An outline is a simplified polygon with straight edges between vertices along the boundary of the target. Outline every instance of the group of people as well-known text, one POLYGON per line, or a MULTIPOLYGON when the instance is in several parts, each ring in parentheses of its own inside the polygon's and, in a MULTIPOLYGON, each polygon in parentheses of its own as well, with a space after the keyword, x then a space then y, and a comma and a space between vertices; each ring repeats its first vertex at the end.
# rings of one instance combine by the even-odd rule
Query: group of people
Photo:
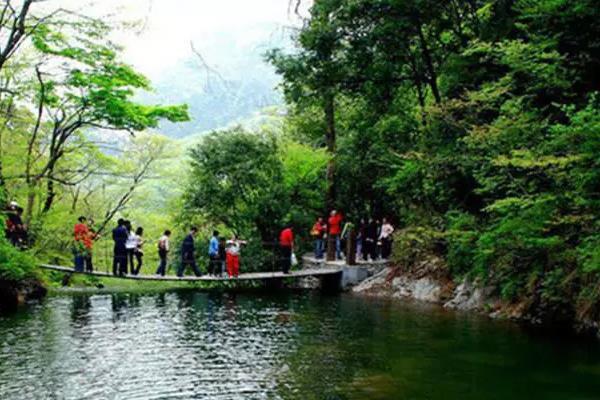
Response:
MULTIPOLYGON (((380 221, 373 218, 362 218, 356 227, 356 258, 362 260, 367 260, 388 259, 391 254, 394 227, 386 217, 380 221)), ((344 223, 343 215, 336 210, 332 210, 327 221, 322 217, 318 217, 313 226, 310 233, 314 241, 314 253, 316 259, 322 259, 324 255, 326 239, 331 239, 335 244, 336 259, 341 260, 345 251, 345 244, 353 224, 349 222, 344 223)))
POLYGON ((129 273, 132 275, 138 275, 143 265, 144 249, 143 251, 144 239, 143 240, 144 230, 141 226, 134 230, 130 221, 121 218, 117 222, 117 227, 112 230, 112 238, 114 242, 113 271, 113 275, 125 275, 129 273))
MULTIPOLYGON (((244 240, 241 240, 235 235, 229 240, 219 236, 219 232, 215 230, 209 241, 208 251, 209 261, 207 268, 207 274, 215 276, 222 276, 227 270, 227 275, 231 278, 235 278, 239 276, 240 259, 241 248, 248 243, 244 240)), ((181 261, 176 273, 178 277, 183 277, 185 271, 189 266, 196 277, 203 275, 197 264, 196 259, 195 238, 198 233, 198 229, 192 226, 182 242, 181 249, 181 261)), ((167 258, 170 250, 170 240, 171 232, 167 229, 159 240, 158 247, 160 262, 156 274, 162 276, 166 275, 168 262, 167 258)))
MULTIPOLYGON (((391 254, 393 227, 386 217, 380 221, 373 218, 363 219, 356 225, 346 221, 341 213, 332 209, 328 218, 318 217, 311 229, 310 234, 314 241, 315 258, 320 259, 324 257, 326 239, 335 244, 335 255, 338 260, 343 259, 346 253, 344 245, 352 228, 356 230, 356 259, 368 260, 387 259, 391 254)), ((114 242, 113 267, 113 274, 121 276, 129 274, 138 275, 143 265, 144 230, 141 226, 134 230, 130 221, 119 219, 111 234, 114 242)), ((234 235, 228 241, 215 230, 208 243, 208 264, 206 270, 209 275, 222 276, 226 273, 231 278, 239 277, 240 268, 240 254, 247 241, 241 240, 234 235)), ((75 269, 82 271, 93 271, 92 258, 93 243, 100 237, 89 225, 85 217, 80 217, 74 228, 74 238, 81 251, 76 252, 75 269)), ((195 240, 199 230, 193 226, 182 241, 180 252, 181 259, 176 272, 177 277, 182 277, 188 267, 196 277, 203 275, 196 262, 196 245, 195 240)), ((286 225, 280 233, 278 240, 280 269, 283 273, 288 274, 293 264, 297 263, 294 252, 294 234, 292 225, 286 225)), ((171 230, 165 230, 157 243, 159 262, 156 275, 165 276, 168 268, 168 260, 171 249, 171 230)))
MULTIPOLYGON (((139 227, 133 232, 128 221, 120 219, 112 234, 114 243, 113 275, 124 275, 128 273, 128 264, 130 265, 130 274, 137 275, 142 267, 143 248, 143 228, 139 227), (138 261, 134 267, 134 257, 138 261)), ((215 230, 209 242, 208 252, 209 260, 207 271, 208 275, 221 276, 227 271, 229 277, 234 278, 239 276, 240 258, 241 249, 248 242, 238 239, 235 235, 229 240, 219 236, 219 232, 215 230)), ((196 277, 203 275, 196 262, 196 246, 195 239, 198 233, 197 227, 193 226, 184 238, 181 244, 180 254, 181 258, 176 273, 177 277, 183 277, 186 269, 190 268, 196 277)), ((171 249, 171 231, 166 229, 159 239, 157 244, 159 259, 159 264, 155 275, 165 276, 168 268, 168 259, 171 249)))

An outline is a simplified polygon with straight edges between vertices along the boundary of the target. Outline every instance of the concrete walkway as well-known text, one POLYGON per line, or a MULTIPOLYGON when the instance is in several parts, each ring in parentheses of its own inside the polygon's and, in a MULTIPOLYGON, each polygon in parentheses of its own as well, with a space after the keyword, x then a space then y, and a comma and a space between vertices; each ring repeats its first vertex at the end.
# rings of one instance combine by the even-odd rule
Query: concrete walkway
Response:
MULTIPOLYGON (((321 265, 325 268, 339 268, 348 267, 345 259, 332 261, 325 261, 325 259, 316 259, 312 253, 302 256, 303 265, 321 265)), ((364 261, 366 260, 358 260, 357 258, 355 266, 379 266, 384 267, 389 264, 389 260, 383 260, 383 259, 364 261)))

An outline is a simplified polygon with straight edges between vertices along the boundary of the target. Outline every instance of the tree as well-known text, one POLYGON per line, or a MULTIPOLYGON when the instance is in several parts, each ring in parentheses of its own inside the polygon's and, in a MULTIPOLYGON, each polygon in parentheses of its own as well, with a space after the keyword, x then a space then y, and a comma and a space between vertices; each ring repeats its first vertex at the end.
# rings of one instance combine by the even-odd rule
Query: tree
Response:
POLYGON ((78 132, 87 129, 97 129, 107 131, 123 131, 132 133, 157 126, 161 118, 174 122, 188 120, 187 106, 150 106, 137 103, 131 99, 136 90, 149 90, 149 80, 118 60, 118 48, 104 39, 109 30, 108 26, 97 20, 87 20, 65 23, 60 33, 45 25, 40 25, 32 35, 33 45, 48 62, 36 66, 36 116, 28 141, 24 174, 18 178, 24 178, 29 188, 26 215, 31 220, 37 186, 45 180, 46 190, 41 213, 47 213, 52 207, 56 194, 56 184, 73 185, 78 182, 65 180, 59 169, 60 163, 66 154, 73 151, 83 140, 74 140, 78 132), (60 68, 55 66, 60 61, 60 68))
POLYGON ((325 183, 321 178, 327 163, 327 156, 324 151, 313 151, 310 147, 270 134, 245 132, 240 127, 226 131, 215 132, 207 136, 190 152, 192 169, 184 196, 184 219, 189 220, 200 217, 210 224, 221 225, 239 234, 253 239, 258 238, 266 244, 272 245, 283 225, 291 222, 297 226, 299 234, 309 229, 313 216, 319 214, 322 203, 321 197, 325 183))
POLYGON ((270 51, 267 55, 267 59, 275 66, 278 73, 284 77, 283 83, 284 93, 287 99, 301 110, 314 105, 318 105, 322 112, 325 130, 324 135, 326 148, 329 153, 329 160, 326 174, 327 188, 325 198, 325 208, 330 209, 335 208, 336 200, 336 174, 335 170, 336 148, 336 124, 335 119, 336 97, 340 90, 344 66, 343 60, 339 58, 340 46, 340 32, 334 23, 328 10, 341 2, 337 0, 315 2, 311 10, 312 17, 308 23, 301 31, 297 40, 300 47, 298 54, 287 55, 279 50, 270 51))

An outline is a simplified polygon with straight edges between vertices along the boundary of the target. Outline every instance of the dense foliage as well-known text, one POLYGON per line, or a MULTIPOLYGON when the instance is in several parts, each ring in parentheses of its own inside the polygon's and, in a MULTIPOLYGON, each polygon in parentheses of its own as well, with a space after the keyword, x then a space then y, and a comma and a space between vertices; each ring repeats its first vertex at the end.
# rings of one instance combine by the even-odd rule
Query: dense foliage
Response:
POLYGON ((194 221, 204 227, 203 237, 208 238, 214 228, 219 228, 223 236, 234 234, 249 241, 245 252, 244 269, 261 269, 273 264, 278 234, 284 224, 293 223, 302 237, 302 232, 308 232, 313 216, 321 210, 325 183, 322 178, 327 159, 324 151, 314 150, 308 146, 286 140, 284 136, 267 133, 251 133, 239 128, 215 132, 207 136, 190 152, 191 170, 187 189, 184 196, 184 220, 194 221))
POLYGON ((17 249, 3 237, 0 237, 0 280, 12 281, 16 282, 30 278, 37 278, 39 275, 39 271, 35 260, 31 255, 17 249))
MULTIPOLYGON (((141 131, 157 127, 161 120, 180 122, 188 119, 187 106, 166 106, 141 103, 136 100, 136 93, 151 89, 148 79, 121 60, 121 48, 110 41, 112 27, 116 25, 109 20, 94 18, 36 0, 3 1, 0 23, 0 193, 3 199, 0 206, 4 212, 7 203, 15 201, 24 209, 23 221, 29 233, 28 252, 14 252, 2 241, 3 255, 3 265, 14 279, 24 278, 35 255, 39 260, 71 264, 72 228, 80 214, 94 220, 93 228, 103 237, 116 216, 134 216, 136 212, 128 208, 135 204, 134 193, 141 191, 149 178, 165 176, 165 167, 157 173, 157 164, 169 157, 171 143, 166 138, 141 131)), ((152 212, 144 214, 143 222, 159 220, 152 212)), ((109 243, 102 241, 97 248, 108 249, 109 243)), ((163 225, 148 233, 157 234, 163 225)), ((163 208, 156 213, 165 214, 163 208)))
POLYGON ((406 267, 433 252, 445 258, 449 273, 458 278, 469 274, 496 286, 506 300, 521 301, 543 310, 564 310, 571 317, 576 309, 592 317, 599 312, 600 284, 600 95, 600 9, 594 0, 437 1, 425 0, 315 0, 309 19, 296 37, 297 51, 290 54, 274 50, 268 57, 283 76, 286 97, 292 112, 288 121, 297 139, 318 147, 326 143, 335 163, 334 200, 326 199, 355 217, 366 214, 392 215, 405 229, 397 235, 396 257, 406 267))

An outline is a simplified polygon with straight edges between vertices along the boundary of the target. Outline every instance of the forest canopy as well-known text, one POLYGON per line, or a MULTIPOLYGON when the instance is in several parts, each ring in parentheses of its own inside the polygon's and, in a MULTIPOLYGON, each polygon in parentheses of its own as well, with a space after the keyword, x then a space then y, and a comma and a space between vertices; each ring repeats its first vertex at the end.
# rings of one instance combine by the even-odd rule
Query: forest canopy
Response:
POLYGON ((425 0, 315 0, 303 28, 295 34, 295 51, 273 50, 267 56, 283 77, 283 88, 290 111, 288 122, 298 141, 329 149, 327 205, 344 210, 355 219, 365 215, 390 216, 404 228, 396 237, 396 261, 407 270, 432 254, 442 258, 454 279, 469 275, 496 286, 506 300, 523 300, 552 312, 598 314, 600 259, 600 106, 600 18, 600 9, 594 0, 437 1, 425 0))

